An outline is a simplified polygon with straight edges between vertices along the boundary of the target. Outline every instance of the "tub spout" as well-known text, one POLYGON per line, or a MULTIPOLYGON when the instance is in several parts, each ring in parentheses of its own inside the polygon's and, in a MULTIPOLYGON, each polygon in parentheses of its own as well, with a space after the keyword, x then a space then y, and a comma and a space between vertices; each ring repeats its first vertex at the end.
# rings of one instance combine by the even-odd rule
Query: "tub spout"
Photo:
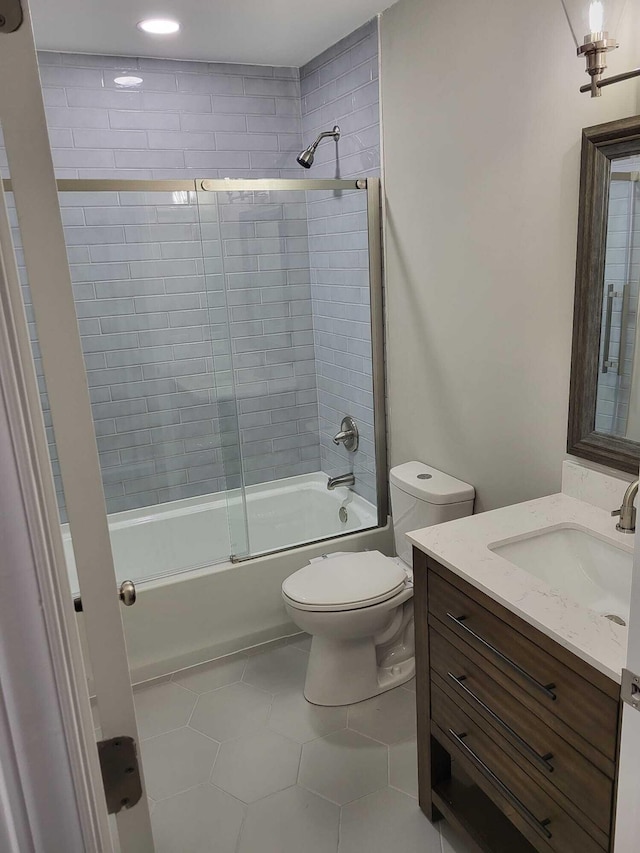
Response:
POLYGON ((355 477, 353 473, 349 473, 337 476, 328 478, 327 487, 328 490, 332 490, 340 486, 353 486, 355 483, 355 477))

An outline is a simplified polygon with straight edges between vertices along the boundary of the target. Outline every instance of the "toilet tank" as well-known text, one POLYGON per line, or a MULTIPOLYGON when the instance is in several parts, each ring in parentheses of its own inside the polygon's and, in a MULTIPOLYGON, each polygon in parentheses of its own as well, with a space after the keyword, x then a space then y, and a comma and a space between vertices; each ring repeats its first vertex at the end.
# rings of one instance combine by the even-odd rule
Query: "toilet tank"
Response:
POLYGON ((390 470, 390 492, 396 554, 408 565, 412 566, 412 545, 404 534, 408 532, 473 514, 475 487, 422 463, 413 461, 397 466, 390 470))

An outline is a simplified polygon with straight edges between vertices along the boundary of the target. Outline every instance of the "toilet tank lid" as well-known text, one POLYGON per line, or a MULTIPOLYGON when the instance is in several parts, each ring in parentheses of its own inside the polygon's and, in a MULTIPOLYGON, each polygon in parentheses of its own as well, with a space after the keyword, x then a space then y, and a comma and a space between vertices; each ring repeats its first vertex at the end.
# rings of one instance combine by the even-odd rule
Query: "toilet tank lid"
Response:
POLYGON ((439 505, 471 501, 476 496, 474 487, 443 472, 417 461, 413 461, 391 468, 390 473, 391 484, 406 493, 426 502, 439 505))

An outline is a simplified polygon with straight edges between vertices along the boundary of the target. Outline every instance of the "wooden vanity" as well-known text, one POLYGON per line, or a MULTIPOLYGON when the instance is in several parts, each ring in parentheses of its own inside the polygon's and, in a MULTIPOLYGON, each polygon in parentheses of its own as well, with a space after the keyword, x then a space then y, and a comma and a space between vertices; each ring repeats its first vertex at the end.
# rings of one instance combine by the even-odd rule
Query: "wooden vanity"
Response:
POLYGON ((560 853, 600 853, 612 850, 620 712, 620 686, 415 547, 414 563, 418 730, 419 791, 421 809, 432 821, 443 817, 468 840, 473 850, 489 853, 527 853, 531 851, 556 851, 560 853))

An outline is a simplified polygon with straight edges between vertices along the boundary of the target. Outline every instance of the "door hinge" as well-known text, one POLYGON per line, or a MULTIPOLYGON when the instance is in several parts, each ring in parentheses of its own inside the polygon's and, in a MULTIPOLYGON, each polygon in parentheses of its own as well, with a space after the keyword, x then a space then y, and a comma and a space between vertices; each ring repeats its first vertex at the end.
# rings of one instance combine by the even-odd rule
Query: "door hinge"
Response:
POLYGON ((113 814, 132 807, 142 798, 142 786, 135 740, 127 736, 121 736, 97 742, 97 744, 108 813, 113 814))
POLYGON ((0 0, 0 33, 8 34, 14 32, 19 29, 23 22, 23 13, 20 0, 0 0))
POLYGON ((622 669, 621 700, 637 710, 640 710, 640 676, 627 669, 622 669))

